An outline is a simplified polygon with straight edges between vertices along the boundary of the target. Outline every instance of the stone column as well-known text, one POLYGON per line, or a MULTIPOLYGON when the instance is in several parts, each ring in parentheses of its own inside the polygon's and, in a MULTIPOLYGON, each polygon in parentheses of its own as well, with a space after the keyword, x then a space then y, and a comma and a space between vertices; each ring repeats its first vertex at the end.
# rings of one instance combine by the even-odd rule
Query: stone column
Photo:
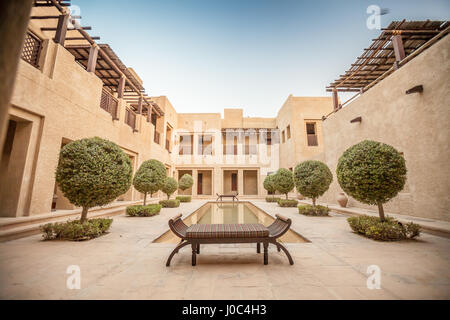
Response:
POLYGON ((197 169, 193 169, 192 171, 194 183, 192 187, 192 196, 195 197, 199 194, 197 194, 198 178, 198 171, 197 169))
POLYGON ((244 195, 244 189, 243 172, 244 171, 243 169, 239 169, 238 172, 238 189, 239 195, 244 195))

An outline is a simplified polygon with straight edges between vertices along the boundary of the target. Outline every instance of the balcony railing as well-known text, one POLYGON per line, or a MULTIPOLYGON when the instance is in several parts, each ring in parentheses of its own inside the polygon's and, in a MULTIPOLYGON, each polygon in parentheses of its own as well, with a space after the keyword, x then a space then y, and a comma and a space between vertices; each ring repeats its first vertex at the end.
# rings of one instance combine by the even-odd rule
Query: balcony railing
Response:
POLYGON ((318 146, 318 139, 316 134, 308 134, 307 137, 308 142, 308 146, 318 146))
POLYGON ((127 108, 126 107, 125 122, 126 124, 130 126, 133 130, 133 131, 137 131, 136 128, 136 115, 131 109, 127 108))
POLYGON ((42 47, 42 41, 37 37, 31 33, 27 32, 25 39, 21 57, 23 60, 27 62, 33 66, 37 68, 39 67, 39 60, 40 54, 42 47))
POLYGON ((154 135, 154 141, 156 144, 160 144, 160 134, 159 132, 155 130, 154 135))
POLYGON ((118 103, 117 99, 112 96, 109 92, 104 89, 103 88, 101 98, 100 107, 106 111, 111 114, 111 115, 114 120, 118 120, 117 115, 118 103))

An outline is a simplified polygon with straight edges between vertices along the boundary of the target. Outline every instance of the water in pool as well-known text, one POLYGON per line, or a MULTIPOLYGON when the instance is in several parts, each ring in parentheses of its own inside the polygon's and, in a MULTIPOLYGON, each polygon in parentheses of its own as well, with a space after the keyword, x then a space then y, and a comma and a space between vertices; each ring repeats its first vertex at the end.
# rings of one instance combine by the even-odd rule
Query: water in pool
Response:
MULTIPOLYGON (((235 224, 260 223, 266 226, 268 226, 273 223, 274 218, 262 211, 252 204, 245 202, 240 202, 238 203, 207 203, 183 220, 185 224, 189 226, 193 224, 235 224)), ((308 241, 290 229, 286 234, 282 236, 279 240, 285 243, 295 243, 306 242, 308 241)), ((169 230, 153 242, 162 243, 177 243, 181 240, 169 230)))

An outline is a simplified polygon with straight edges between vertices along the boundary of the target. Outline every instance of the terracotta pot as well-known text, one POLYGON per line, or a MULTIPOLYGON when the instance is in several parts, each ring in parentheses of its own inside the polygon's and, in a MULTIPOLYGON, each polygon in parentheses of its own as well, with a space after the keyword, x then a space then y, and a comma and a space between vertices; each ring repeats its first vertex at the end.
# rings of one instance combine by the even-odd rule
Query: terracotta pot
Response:
POLYGON ((348 202, 348 197, 344 194, 346 193, 341 192, 337 197, 337 201, 341 207, 345 208, 348 202))

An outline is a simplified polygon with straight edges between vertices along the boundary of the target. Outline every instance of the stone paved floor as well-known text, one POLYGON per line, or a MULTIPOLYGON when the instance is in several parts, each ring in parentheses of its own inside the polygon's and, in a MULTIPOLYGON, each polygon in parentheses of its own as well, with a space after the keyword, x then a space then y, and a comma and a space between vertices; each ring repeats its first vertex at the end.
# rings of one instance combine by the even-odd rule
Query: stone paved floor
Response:
POLYGON ((325 218, 300 216, 295 208, 280 208, 276 205, 258 201, 253 202, 271 214, 280 213, 293 219, 292 228, 312 242, 287 245, 295 261, 294 267, 289 265, 285 256, 271 247, 268 266, 262 265, 262 256, 257 254, 253 245, 215 245, 203 246, 196 268, 190 266, 190 250, 185 248, 173 259, 171 268, 165 268, 165 260, 173 248, 173 244, 157 244, 151 242, 168 229, 167 220, 180 212, 186 215, 202 205, 205 201, 195 201, 175 209, 163 209, 159 216, 148 218, 131 218, 116 215, 110 234, 88 242, 42 242, 40 236, 29 237, 0 244, 0 299, 7 299, 416 299, 450 299, 450 239, 424 234, 417 240, 391 243, 377 242, 361 237, 351 232, 344 216, 337 214, 325 218), (369 265, 379 265, 381 273, 381 290, 369 290, 366 285, 367 277, 366 270, 369 265), (68 290, 66 286, 68 265, 78 265, 81 269, 81 290, 68 290))

